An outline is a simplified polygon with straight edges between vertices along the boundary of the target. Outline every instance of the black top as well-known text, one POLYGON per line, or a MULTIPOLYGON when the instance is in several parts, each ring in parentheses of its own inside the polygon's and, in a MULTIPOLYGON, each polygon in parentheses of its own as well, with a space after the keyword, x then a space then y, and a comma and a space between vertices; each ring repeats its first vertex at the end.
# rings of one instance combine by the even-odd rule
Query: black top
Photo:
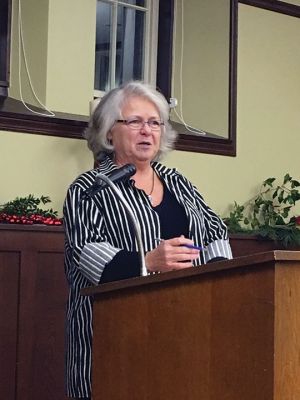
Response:
POLYGON ((165 186, 164 189, 164 193, 162 201, 158 206, 154 207, 154 210, 158 213, 160 221, 161 227, 161 239, 169 239, 183 235, 187 238, 189 231, 188 226, 188 222, 187 217, 183 208, 176 200, 175 198, 165 186))
MULTIPOLYGON (((172 195, 168 189, 164 185, 164 190, 162 202, 153 209, 158 213, 161 226, 161 239, 168 239, 182 235, 188 238, 188 222, 187 217, 183 208, 172 195)), ((103 271, 100 281, 102 283, 135 277, 140 275, 140 266, 138 260, 139 256, 137 252, 130 252, 122 249, 106 266, 103 271)))

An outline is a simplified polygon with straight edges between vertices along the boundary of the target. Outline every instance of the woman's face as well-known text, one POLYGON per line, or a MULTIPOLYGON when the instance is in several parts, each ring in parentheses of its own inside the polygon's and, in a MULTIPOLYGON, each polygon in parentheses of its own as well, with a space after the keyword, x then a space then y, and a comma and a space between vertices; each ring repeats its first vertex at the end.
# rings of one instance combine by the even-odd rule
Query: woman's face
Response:
MULTIPOLYGON (((134 129, 122 122, 116 122, 108 134, 108 138, 111 139, 115 150, 115 160, 117 164, 135 163, 133 164, 149 163, 154 159, 159 150, 162 126, 157 130, 152 130, 146 122, 138 129, 134 129)), ((122 109, 122 119, 126 120, 134 118, 140 119, 143 121, 156 120, 160 120, 160 116, 158 110, 154 104, 148 100, 138 97, 130 97, 122 109)))

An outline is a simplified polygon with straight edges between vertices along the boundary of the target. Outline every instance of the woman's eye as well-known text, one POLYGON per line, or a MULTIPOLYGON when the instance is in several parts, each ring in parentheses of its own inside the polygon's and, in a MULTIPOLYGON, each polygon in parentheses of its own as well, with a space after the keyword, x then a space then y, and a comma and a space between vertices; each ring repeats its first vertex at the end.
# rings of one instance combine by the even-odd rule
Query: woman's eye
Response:
POLYGON ((156 120, 151 120, 153 121, 149 121, 152 126, 156 127, 160 126, 160 122, 156 120))
POLYGON ((132 120, 128 121, 128 124, 136 125, 141 123, 141 121, 137 119, 132 120))

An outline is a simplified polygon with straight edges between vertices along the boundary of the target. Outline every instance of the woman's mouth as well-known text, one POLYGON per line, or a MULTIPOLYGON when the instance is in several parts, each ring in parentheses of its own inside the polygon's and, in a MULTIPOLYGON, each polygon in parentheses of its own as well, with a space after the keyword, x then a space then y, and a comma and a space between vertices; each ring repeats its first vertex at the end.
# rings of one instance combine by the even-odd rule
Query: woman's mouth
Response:
POLYGON ((147 149, 151 146, 151 143, 147 141, 143 141, 141 142, 140 142, 136 145, 140 148, 147 149))

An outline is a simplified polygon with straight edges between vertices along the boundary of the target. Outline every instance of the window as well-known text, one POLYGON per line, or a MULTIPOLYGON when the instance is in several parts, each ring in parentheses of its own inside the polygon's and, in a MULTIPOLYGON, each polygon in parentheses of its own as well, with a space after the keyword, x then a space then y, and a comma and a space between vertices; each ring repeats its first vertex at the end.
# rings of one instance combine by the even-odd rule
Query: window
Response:
POLYGON ((101 94, 129 80, 144 80, 156 84, 156 65, 157 43, 158 17, 158 10, 159 0, 125 0, 121 1, 113 0, 97 0, 96 29, 95 68, 95 96, 101 96, 101 94))

